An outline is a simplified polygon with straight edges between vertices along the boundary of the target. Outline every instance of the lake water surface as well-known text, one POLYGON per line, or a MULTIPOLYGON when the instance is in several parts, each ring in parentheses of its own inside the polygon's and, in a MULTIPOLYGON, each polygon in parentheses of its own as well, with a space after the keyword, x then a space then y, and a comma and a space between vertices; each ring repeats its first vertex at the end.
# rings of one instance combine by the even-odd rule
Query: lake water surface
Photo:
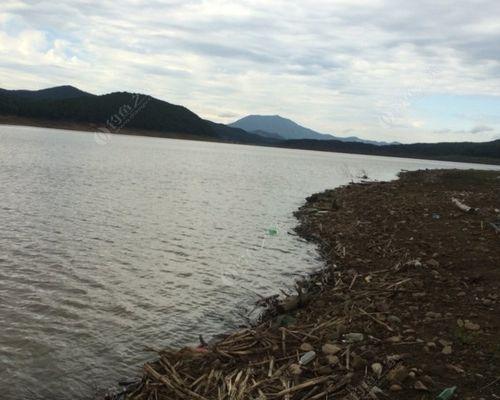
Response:
POLYGON ((133 376, 152 354, 143 351, 145 346, 176 346, 196 342, 199 332, 206 338, 237 326, 242 320, 238 314, 258 298, 257 294, 270 295, 290 284, 299 276, 321 266, 314 248, 290 233, 296 224, 293 213, 310 194, 347 183, 365 170, 371 179, 392 180, 401 169, 440 168, 446 167, 471 168, 464 164, 366 156, 116 135, 105 141, 93 134, 36 128, 0 126, 0 398, 5 399, 68 399, 89 398, 96 388, 108 387, 121 378, 133 376))

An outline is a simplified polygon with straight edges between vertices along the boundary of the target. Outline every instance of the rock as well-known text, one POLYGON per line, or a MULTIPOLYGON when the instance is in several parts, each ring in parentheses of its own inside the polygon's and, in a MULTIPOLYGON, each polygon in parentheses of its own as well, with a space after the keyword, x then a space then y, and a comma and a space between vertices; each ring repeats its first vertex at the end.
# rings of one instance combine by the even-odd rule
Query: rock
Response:
POLYGON ((420 381, 416 381, 414 385, 414 389, 421 391, 429 391, 429 389, 420 381))
POLYGON ((461 374, 465 373, 465 370, 459 366, 458 366, 451 364, 446 364, 446 367, 451 370, 457 373, 461 374))
POLYGON ((313 351, 314 349, 314 348, 311 344, 307 343, 302 343, 300 347, 300 351, 305 352, 313 351))
POLYGON ((453 343, 447 340, 443 339, 439 339, 438 341, 443 347, 450 346, 453 344, 453 343))
POLYGON ((468 330, 477 331, 480 329, 480 325, 472 322, 473 321, 465 320, 463 323, 464 328, 468 330))
POLYGON ((441 318, 442 316, 442 314, 441 313, 429 311, 430 312, 425 313, 426 317, 431 318, 438 319, 436 318, 441 318))
POLYGON ((380 394, 384 396, 385 395, 383 391, 383 390, 376 386, 373 386, 370 391, 369 394, 372 399, 376 400, 378 399, 377 395, 381 395, 380 394))
POLYGON ((430 259, 425 263, 429 266, 433 268, 438 268, 440 264, 439 263, 438 261, 433 258, 430 259))
POLYGON ((408 375, 411 379, 413 379, 417 376, 416 375, 415 371, 410 371, 408 375))
POLYGON ((432 378, 428 375, 423 375, 425 376, 422 376, 421 380, 426 384, 432 386, 434 386, 434 382, 432 378))
POLYGON ((386 339, 386 341, 390 343, 397 343, 401 342, 401 336, 393 336, 386 339))
POLYGON ((408 375, 408 369, 403 365, 399 365, 389 371, 387 375, 387 378, 389 382, 398 382, 400 383, 404 381, 408 375))
POLYGON ((334 355, 327 355, 327 357, 326 358, 328 363, 333 366, 339 364, 340 361, 338 357, 334 355))
POLYGON ((381 375, 383 370, 383 367, 381 363, 373 363, 371 366, 371 368, 374 374, 375 374, 379 379, 381 375))
POLYGON ((344 335, 344 339, 348 342, 350 343, 359 342, 364 340, 364 335, 361 333, 349 333, 344 335))
POLYGON ((320 375, 331 375, 333 373, 333 369, 328 365, 324 365, 326 366, 322 366, 317 370, 320 375))
POLYGON ((351 356, 351 365, 354 370, 357 370, 363 368, 366 364, 366 360, 365 360, 361 357, 359 355, 353 354, 351 356))
POLYGON ((426 346, 431 349, 437 348, 436 347, 436 343, 434 342, 430 342, 426 343, 426 346))
POLYGON ((294 363, 289 366, 289 370, 292 375, 296 375, 297 376, 301 374, 302 373, 302 369, 300 365, 294 363))
POLYGON ((394 363, 398 361, 400 361, 407 357, 407 354, 393 354, 391 355, 387 355, 386 358, 388 363, 394 363))
POLYGON ((390 387, 390 391, 395 392, 401 391, 402 389, 402 387, 400 385, 396 384, 392 384, 390 387))
POLYGON ((322 350, 324 354, 330 355, 334 355, 340 352, 342 349, 341 347, 333 344, 327 344, 329 343, 322 345, 322 350))
POLYGON ((448 355, 452 353, 452 347, 448 345, 444 347, 442 351, 443 354, 448 355))
POLYGON ((400 318, 394 315, 391 315, 387 317, 387 320, 390 322, 398 324, 402 324, 400 323, 402 322, 400 318))
POLYGON ((422 263, 417 259, 413 260, 411 260, 405 263, 405 266, 416 267, 418 267, 417 268, 422 266, 422 263))

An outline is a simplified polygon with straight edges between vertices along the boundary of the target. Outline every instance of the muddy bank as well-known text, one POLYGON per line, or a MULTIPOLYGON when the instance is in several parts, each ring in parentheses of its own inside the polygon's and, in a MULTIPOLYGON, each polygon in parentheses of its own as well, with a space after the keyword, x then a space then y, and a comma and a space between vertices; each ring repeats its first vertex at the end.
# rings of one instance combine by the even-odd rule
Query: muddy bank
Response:
POLYGON ((399 180, 386 183, 358 183, 311 196, 296 214, 299 221, 297 233, 317 243, 326 263, 325 269, 296 284, 295 292, 260 300, 267 309, 259 323, 207 344, 201 339, 199 347, 159 350, 157 361, 146 364, 141 381, 125 385, 121 398, 134 399, 366 399, 437 399, 500 399, 500 344, 498 338, 500 327, 500 239, 495 222, 500 220, 500 172, 442 170, 405 172, 399 180), (468 205, 474 209, 466 211, 457 205, 468 205))

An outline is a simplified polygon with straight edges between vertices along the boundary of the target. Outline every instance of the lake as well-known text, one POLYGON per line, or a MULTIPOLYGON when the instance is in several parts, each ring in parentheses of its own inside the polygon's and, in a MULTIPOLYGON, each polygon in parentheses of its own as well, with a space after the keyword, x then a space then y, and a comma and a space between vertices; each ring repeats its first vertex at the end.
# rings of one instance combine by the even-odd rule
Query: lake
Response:
POLYGON ((319 152, 118 135, 104 138, 91 133, 22 127, 0 126, 0 391, 2 399, 88 399, 96 389, 112 385, 120 378, 134 376, 144 362, 155 355, 144 351, 145 347, 180 346, 197 342, 198 333, 206 338, 237 327, 260 295, 269 295, 292 285, 297 277, 321 267, 315 248, 292 233, 296 222, 292 213, 313 193, 345 184, 365 173, 372 179, 392 180, 401 169, 440 168, 470 168, 471 164, 464 164, 319 152))

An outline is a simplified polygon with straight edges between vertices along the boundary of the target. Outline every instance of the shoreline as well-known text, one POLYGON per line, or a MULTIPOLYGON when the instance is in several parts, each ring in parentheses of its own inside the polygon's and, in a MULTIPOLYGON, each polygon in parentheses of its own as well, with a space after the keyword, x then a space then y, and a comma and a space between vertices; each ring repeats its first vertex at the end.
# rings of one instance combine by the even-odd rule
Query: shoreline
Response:
POLYGON ((455 392, 462 400, 500 397, 500 346, 494 333, 500 331, 500 272, 498 268, 500 237, 489 224, 500 217, 500 171, 423 170, 402 173, 399 180, 388 182, 369 182, 355 183, 312 195, 295 214, 298 220, 297 232, 302 237, 317 244, 326 267, 296 284, 296 292, 283 297, 272 296, 258 302, 266 309, 255 326, 221 336, 208 345, 202 341, 198 347, 158 350, 158 360, 145 364, 140 382, 126 384, 120 395, 110 394, 107 399, 254 399, 324 399, 328 396, 348 399, 375 398, 413 399, 434 398, 455 392), (460 210, 451 201, 452 196, 480 211, 470 213, 460 210))
MULTIPOLYGON (((398 155, 378 154, 358 152, 351 152, 338 150, 334 151, 323 149, 317 149, 293 146, 282 143, 263 143, 239 142, 184 133, 164 132, 123 128, 118 132, 108 134, 113 135, 122 135, 161 138, 171 139, 200 141, 214 143, 222 143, 249 146, 268 147, 293 150, 312 151, 340 154, 344 154, 363 155, 371 157, 384 157, 434 161, 464 163, 483 165, 500 165, 500 160, 482 157, 456 156, 447 156, 425 157, 414 155, 398 155)), ((61 121, 40 120, 11 116, 4 116, 0 115, 0 126, 18 126, 43 128, 84 132, 88 132, 99 133, 100 125, 92 123, 65 122, 61 121)))

